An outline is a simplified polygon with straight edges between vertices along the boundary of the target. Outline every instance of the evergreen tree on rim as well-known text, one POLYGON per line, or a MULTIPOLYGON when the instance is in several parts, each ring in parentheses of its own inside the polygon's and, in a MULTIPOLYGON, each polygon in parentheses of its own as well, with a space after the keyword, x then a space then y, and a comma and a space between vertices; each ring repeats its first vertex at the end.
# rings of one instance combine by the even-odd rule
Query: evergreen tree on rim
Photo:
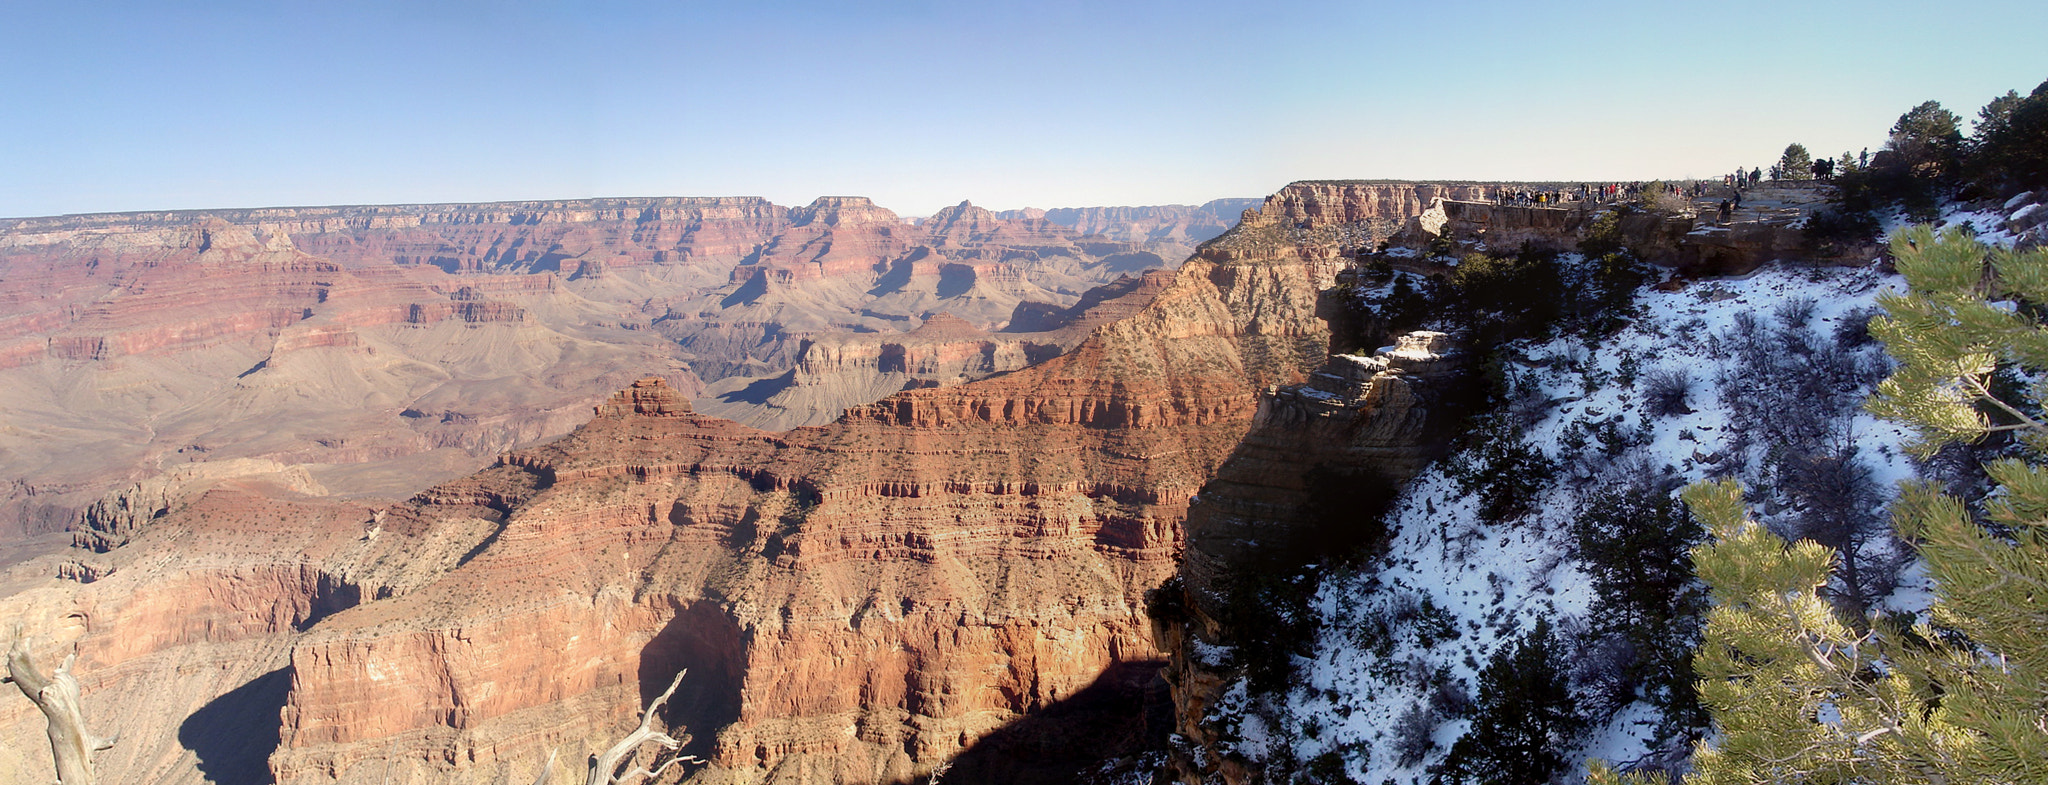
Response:
POLYGON ((1785 149, 1777 165, 1779 176, 1784 179, 1795 180, 1806 180, 1813 179, 1811 155, 1802 144, 1792 143, 1785 149))
POLYGON ((1959 118, 1935 101, 1926 101, 1901 115, 1892 128, 1885 147, 1897 157, 1897 162, 1909 175, 1925 178, 1939 178, 1955 174, 1962 145, 1959 118))

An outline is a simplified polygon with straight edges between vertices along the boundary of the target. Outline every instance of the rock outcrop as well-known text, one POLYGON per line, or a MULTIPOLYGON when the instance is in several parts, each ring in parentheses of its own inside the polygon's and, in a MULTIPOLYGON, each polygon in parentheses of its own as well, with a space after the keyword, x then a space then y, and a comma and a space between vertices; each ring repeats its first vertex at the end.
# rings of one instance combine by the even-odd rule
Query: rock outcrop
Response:
POLYGON ((1251 783, 1260 779, 1231 754, 1224 733, 1207 720, 1238 673, 1202 653, 1239 640, 1228 605, 1247 601, 1243 595, 1255 575, 1279 573, 1320 556, 1373 547, 1371 521, 1404 482, 1443 450, 1447 426, 1460 412, 1464 364, 1446 334, 1418 331, 1369 356, 1335 355, 1305 383, 1268 389, 1248 433, 1188 511, 1187 541, 1177 582, 1161 590, 1176 614, 1155 620, 1160 643, 1172 656, 1166 672, 1177 711, 1177 732, 1187 743, 1175 746, 1174 767, 1182 783, 1251 783))
POLYGON ((661 377, 650 377, 634 381, 632 386, 613 395, 606 402, 595 407, 595 416, 602 418, 621 418, 631 416, 662 417, 680 417, 690 415, 693 411, 690 401, 661 377))
MULTIPOLYGON (((1427 205, 1394 236, 1393 243, 1420 252, 1440 237, 1450 238, 1458 252, 1486 251, 1511 253, 1526 246, 1561 251, 1574 250, 1597 220, 1611 214, 1625 243, 1649 261, 1691 275, 1744 275, 1766 262, 1793 255, 1813 257, 1803 230, 1805 219, 1827 202, 1830 185, 1815 181, 1776 181, 1743 191, 1744 206, 1721 221, 1715 201, 1732 195, 1718 189, 1675 210, 1648 209, 1614 202, 1580 201, 1555 205, 1504 203, 1460 192, 1427 205)), ((1869 256, 1859 248, 1843 258, 1861 261, 1869 256)))
POLYGON ((2048 192, 2030 191, 2012 196, 2002 204, 2001 209, 2007 216, 2004 229, 2015 236, 2015 248, 2024 249, 2048 245, 2048 192))
POLYGON ((263 459, 244 458, 179 465, 166 472, 109 494, 84 510, 73 535, 73 546, 103 553, 124 544, 145 525, 168 514, 183 500, 223 481, 259 477, 269 480, 285 493, 312 496, 328 494, 305 468, 263 459))
POLYGON ((1151 270, 1136 278, 1126 277, 1090 291, 1068 309, 1033 302, 1019 303, 1006 330, 991 333, 944 312, 927 316, 918 328, 906 333, 838 333, 814 337, 804 342, 796 367, 782 376, 766 379, 730 379, 709 386, 699 404, 701 411, 762 429, 777 430, 830 423, 849 409, 901 390, 954 385, 1025 367, 1073 349, 1098 326, 1136 313, 1168 286, 1173 276, 1164 270, 1151 270))

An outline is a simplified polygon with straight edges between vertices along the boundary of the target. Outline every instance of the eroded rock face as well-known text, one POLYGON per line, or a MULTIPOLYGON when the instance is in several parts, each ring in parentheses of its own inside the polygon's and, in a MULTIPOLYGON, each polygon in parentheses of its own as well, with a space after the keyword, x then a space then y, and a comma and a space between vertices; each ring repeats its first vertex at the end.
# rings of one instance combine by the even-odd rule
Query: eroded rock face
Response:
POLYGON ((2048 241, 2048 193, 2037 191, 2029 191, 2015 195, 2004 202, 2000 208, 2007 216, 2005 230, 2015 235, 2015 247, 2021 249, 2040 247, 2048 241))
MULTIPOLYGON (((9 637, 15 621, 35 640, 39 657, 58 661, 75 649, 89 727, 120 735, 120 743, 96 757, 104 781, 167 783, 263 781, 290 678, 288 670, 291 642, 305 627, 360 600, 355 584, 331 570, 376 541, 361 539, 377 515, 368 507, 293 495, 302 478, 246 461, 249 472, 209 478, 138 527, 122 532, 133 540, 104 554, 78 550, 0 566, 0 637, 9 637)), ((0 782, 48 782, 52 767, 39 713, 26 701, 0 702, 0 782)), ((431 563, 438 554, 424 546, 416 558, 431 563)))
POLYGON ((661 377, 651 377, 637 380, 630 387, 615 394, 604 403, 594 408, 597 417, 621 418, 635 415, 654 417, 676 417, 688 415, 693 411, 690 401, 661 377))
POLYGON ((1251 574, 1295 568, 1317 556, 1370 546, 1369 520, 1403 483, 1442 451, 1447 424, 1458 415, 1464 368, 1461 353, 1443 333, 1417 331, 1370 356, 1335 355, 1304 384, 1270 388, 1249 431, 1188 512, 1186 549, 1170 606, 1179 609, 1175 617, 1158 620, 1157 634, 1172 658, 1166 670, 1177 711, 1177 732, 1189 743, 1176 747, 1173 764, 1182 783, 1247 783, 1261 781, 1230 754, 1222 732, 1206 723, 1209 712, 1238 674, 1197 651, 1234 641, 1226 606, 1251 574))
POLYGON ((265 476, 290 494, 320 496, 328 493, 304 468, 262 459, 232 459, 223 461, 185 464, 110 494, 89 506, 81 515, 73 536, 74 546, 103 553, 125 544, 142 527, 167 514, 184 498, 222 481, 254 476, 265 476))
MULTIPOLYGON (((22 417, 0 440, 10 459, 0 506, 0 544, 60 529, 105 492, 184 461, 254 458, 320 465, 318 481, 338 493, 402 495, 486 465, 498 452, 572 429, 598 399, 640 376, 658 372, 689 398, 724 376, 774 376, 792 367, 807 339, 845 332, 899 333, 928 313, 950 312, 984 329, 999 328, 1021 304, 1068 308, 1095 285, 1179 258, 1171 244, 1110 241, 1041 220, 1008 220, 966 205, 929 227, 913 227, 863 197, 828 197, 791 209, 756 198, 668 198, 139 213, 0 220, 0 404, 22 417)), ((900 388, 848 385, 812 423, 900 388)), ((731 414, 763 404, 736 399, 731 414)))
MULTIPOLYGON (((1330 339, 1315 302, 1375 223, 1406 218, 1355 213, 1338 222, 1294 210, 1303 195, 1286 193, 1170 275, 1137 280, 1092 305, 1115 319, 1066 321, 1086 335, 1062 355, 978 381, 904 391, 853 409, 835 423, 773 434, 707 416, 687 405, 673 379, 621 382, 588 422, 561 440, 505 453, 495 466, 388 507, 275 497, 250 486, 218 487, 126 531, 127 545, 24 564, 8 601, 85 612, 97 621, 76 631, 89 708, 111 708, 132 764, 158 782, 194 782, 208 766, 244 765, 257 754, 281 782, 529 781, 548 749, 563 749, 561 779, 634 723, 634 711, 683 667, 691 671, 669 721, 689 726, 708 765, 694 773, 697 782, 897 782, 919 777, 1019 721, 1159 661, 1142 597, 1174 571, 1190 503, 1257 422, 1285 420, 1261 390, 1312 381, 1330 339), (274 746, 192 753, 165 730, 210 710, 277 733, 274 746), (98 580, 56 579, 59 560, 98 580)), ((1320 382, 1390 410, 1403 390, 1377 370, 1320 382)), ((981 328, 937 320, 947 346, 981 328)), ((10 715, 0 727, 11 739, 34 730, 27 716, 10 715)), ((1391 444, 1399 429, 1357 443, 1391 444)))
MULTIPOLYGON (((1479 189, 1463 191, 1428 205, 1393 238, 1397 244, 1421 251, 1438 237, 1450 237, 1461 251, 1513 252, 1525 247, 1562 251, 1573 251, 1598 219, 1611 213, 1626 244, 1649 261, 1691 275, 1744 275, 1766 262, 1796 254, 1812 258, 1802 230, 1804 220, 1827 201, 1830 185, 1815 181, 1773 182, 1744 191, 1744 206, 1724 221, 1718 217, 1716 201, 1731 194, 1716 191, 1675 211, 1646 210, 1613 203, 1569 202, 1558 205, 1503 204, 1471 195, 1479 189)), ((1869 260, 1875 249, 1854 248, 1835 261, 1860 264, 1869 260)))
MULTIPOLYGON (((568 693, 605 697, 616 720, 629 715, 628 692, 665 679, 672 665, 710 673, 692 730, 708 740, 702 781, 897 781, 920 775, 1005 723, 1083 690, 1114 664, 1155 658, 1141 596, 1171 571, 1188 502, 1252 423, 1264 385, 1302 382, 1323 359, 1328 337, 1314 303, 1346 261, 1330 239, 1355 228, 1282 213, 1212 243, 1130 316, 1098 326, 1070 353, 980 382, 903 391, 827 425, 774 435, 699 416, 600 418, 563 441, 509 455, 502 467, 422 496, 416 519, 503 514, 491 547, 441 581, 325 620, 296 652, 293 710, 274 766, 284 779, 367 779, 396 741, 400 762, 423 773, 473 770, 513 747, 484 745, 539 717, 555 717, 551 738, 585 738, 601 725, 564 712, 568 693), (500 634, 472 624, 476 606, 519 610, 503 625, 578 647, 511 672, 467 651, 500 634), (401 673, 398 694, 436 696, 367 712, 358 694, 368 672, 401 673), (566 688, 534 697, 522 674, 560 666, 566 688), (418 629, 400 649, 380 648, 399 629, 418 629), (503 585, 482 577, 505 570, 523 578, 503 585), (507 696, 504 704, 464 702, 467 695, 507 696), (604 633, 578 633, 592 619, 607 619, 604 633), (492 586, 489 602, 469 600, 481 584, 492 586), (682 618, 695 633, 665 633, 682 618)), ((1391 381, 1366 398, 1395 397, 1391 381)))
POLYGON ((907 391, 855 410, 837 424, 774 435, 695 415, 601 417, 560 442, 511 454, 499 469, 428 493, 412 514, 425 523, 503 509, 504 521, 488 549, 438 582, 328 618, 294 651, 294 693, 275 767, 283 781, 366 781, 380 775, 395 742, 402 767, 457 776, 506 753, 486 744, 534 710, 556 719, 547 739, 593 740, 603 725, 564 711, 572 696, 604 695, 624 717, 637 688, 668 676, 649 661, 690 667, 720 699, 690 708, 711 762, 701 781, 898 781, 921 775, 1011 719, 1080 692, 1115 664, 1155 659, 1141 596, 1171 571, 1185 505, 1249 422, 1258 385, 1300 378, 1298 358, 1319 356, 1325 338, 1309 310, 1272 308, 1266 296, 1312 298, 1335 271, 1294 257, 1224 265, 1198 256, 1134 316, 1100 327, 1071 353, 984 382, 907 391), (477 647, 518 649, 529 664, 509 669, 477 647), (699 638, 657 643, 680 616, 699 638), (1266 367, 1246 367, 1239 346, 1257 346, 1266 367), (1233 295, 1214 280, 1258 290, 1233 295), (528 682, 552 671, 551 689, 528 682))
POLYGON ((1463 182, 1417 183, 1373 181, 1311 181, 1293 185, 1267 200, 1263 213, 1270 217, 1282 217, 1321 226, 1376 220, 1391 220, 1396 228, 1403 219, 1421 214, 1437 200, 1488 201, 1505 186, 1498 184, 1463 182))
POLYGON ((0 501, 0 543, 61 527, 106 491, 182 464, 245 458, 314 465, 319 484, 342 493, 410 493, 422 484, 474 470, 511 445, 561 433, 581 421, 594 399, 642 374, 660 371, 693 391, 698 387, 675 345, 647 331, 626 329, 627 307, 596 304, 570 292, 554 274, 456 277, 432 267, 346 264, 304 252, 282 224, 241 225, 214 216, 154 224, 145 216, 16 220, 0 240, 0 399, 11 416, 0 437, 13 492, 0 501))
POLYGON ((795 368, 781 377, 756 381, 725 394, 712 394, 699 403, 701 411, 759 428, 777 430, 830 423, 849 409, 902 390, 954 385, 1021 368, 1073 349, 1097 327, 1138 312, 1172 282, 1172 273, 1153 269, 1136 278, 1126 277, 1091 291, 1070 308, 1028 302, 1018 304, 1007 329, 991 333, 945 312, 928 315, 917 329, 906 333, 844 333, 821 335, 805 341, 795 368))
POLYGON ((1220 235, 1234 225, 1243 209, 1258 207, 1262 200, 1255 198, 1213 200, 1198 206, 1174 205, 1135 207, 1100 207, 1010 211, 999 214, 1003 217, 1042 218, 1087 234, 1099 235, 1125 242, 1171 242, 1195 245, 1220 235))

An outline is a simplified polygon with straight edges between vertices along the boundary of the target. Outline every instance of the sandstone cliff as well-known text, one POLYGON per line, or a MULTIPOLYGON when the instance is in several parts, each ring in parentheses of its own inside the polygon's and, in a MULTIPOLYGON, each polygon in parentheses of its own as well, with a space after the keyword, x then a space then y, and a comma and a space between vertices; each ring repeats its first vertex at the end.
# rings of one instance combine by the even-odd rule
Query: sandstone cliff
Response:
POLYGON ((700 411, 759 428, 777 430, 830 423, 850 408, 877 400, 900 390, 953 385, 1017 369, 1073 349, 1097 327, 1138 312, 1170 284, 1172 274, 1154 269, 1136 278, 1126 277, 1090 291, 1068 309, 1031 301, 1018 304, 1006 329, 991 333, 944 312, 927 316, 916 330, 905 333, 835 333, 805 340, 794 369, 781 376, 762 379, 735 377, 708 386, 698 404, 700 411))

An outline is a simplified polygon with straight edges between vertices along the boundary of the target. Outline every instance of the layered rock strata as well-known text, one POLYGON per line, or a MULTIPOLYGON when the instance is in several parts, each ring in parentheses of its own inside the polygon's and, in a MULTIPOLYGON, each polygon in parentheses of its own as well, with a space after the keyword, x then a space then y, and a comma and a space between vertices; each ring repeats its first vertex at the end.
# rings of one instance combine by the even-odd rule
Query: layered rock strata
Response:
POLYGON ((593 399, 641 374, 658 370, 695 389, 678 347, 648 331, 629 329, 630 309, 582 299, 551 274, 458 277, 430 267, 358 266, 306 253, 281 226, 247 227, 211 217, 181 226, 75 229, 0 235, 0 390, 0 453, 12 491, 0 504, 0 542, 61 528, 105 490, 188 462, 248 458, 312 465, 322 484, 343 493, 411 493, 422 473, 431 481, 473 471, 502 449, 572 428, 593 399))
MULTIPOLYGON (((629 707, 636 687, 688 666, 707 692, 679 717, 709 741, 699 781, 909 781, 1013 719, 1081 692, 1115 664, 1154 659, 1141 594, 1171 571, 1186 503, 1243 432, 1259 385, 1297 380, 1328 341, 1312 303, 1336 268, 1286 253, 1259 259, 1193 259, 1136 315, 1099 328, 1072 352, 983 382, 906 391, 854 410, 836 424, 774 435, 699 416, 604 415, 563 441, 509 455, 497 470, 425 493, 410 516, 429 521, 468 515, 504 518, 489 548, 439 582, 326 619, 294 652, 294 687, 275 767, 282 781, 369 779, 393 755, 419 772, 467 770, 467 758, 527 710, 544 707, 555 717, 574 695, 601 695, 629 707), (457 639, 496 640, 513 632, 540 640, 580 640, 567 651, 520 644, 539 659, 509 671, 457 639), (486 622, 470 598, 497 573, 522 576, 493 590, 486 622), (376 698, 362 692, 372 673, 388 674, 376 698), (523 682, 538 671, 551 674, 546 688, 523 682), (589 618, 614 619, 599 633, 589 618)), ((577 739, 593 731, 574 714, 555 732, 577 739)))
MULTIPOLYGON (((1732 192, 1712 191, 1706 198, 1669 210, 1647 209, 1625 204, 1594 202, 1569 202, 1558 206, 1497 203, 1489 199, 1471 199, 1464 195, 1448 195, 1426 206, 1393 237, 1394 244, 1418 251, 1428 249, 1440 237, 1449 238, 1460 253, 1470 251, 1513 252, 1524 247, 1573 251, 1597 220, 1611 214, 1625 243, 1649 261, 1692 275, 1744 275, 1768 261, 1793 255, 1812 257, 1803 230, 1805 219, 1828 202, 1830 186, 1813 181, 1786 181, 1744 190, 1744 206, 1722 221, 1716 200, 1732 197, 1732 192)), ((1867 259, 1860 249, 1844 258, 1867 259)))
MULTIPOLYGON (((0 220, 0 402, 12 427, 0 431, 7 495, 0 499, 0 544, 61 529, 103 492, 183 461, 247 457, 317 465, 321 483, 338 493, 403 495, 480 467, 502 449, 567 432, 596 399, 643 373, 660 372, 694 396, 700 383, 728 376, 771 376, 792 368, 807 340, 847 332, 897 334, 928 313, 949 312, 983 329, 1000 328, 1019 307, 1069 308, 1092 287, 1184 257, 1186 246, 1091 237, 1041 219, 1002 219, 965 203, 916 228, 861 197, 828 197, 791 209, 756 198, 670 198, 165 212, 0 220)), ((865 380, 841 388, 814 423, 899 388, 865 380)), ((739 400, 735 415, 764 404, 739 400)))
MULTIPOLYGON (((1139 299, 1107 296, 1096 305, 1121 311, 1060 356, 974 382, 901 391, 825 425, 772 434, 700 414, 674 382, 645 378, 595 406, 595 418, 562 440, 505 453, 492 468, 386 507, 291 497, 280 485, 239 479, 108 526, 107 552, 44 557, 7 572, 8 599, 55 641, 76 640, 89 711, 107 716, 125 744, 108 770, 144 772, 149 782, 194 782, 258 760, 282 783, 530 780, 549 749, 564 750, 561 778, 636 722, 634 711, 683 667, 691 672, 667 722, 688 725, 708 763, 689 774, 697 782, 893 782, 913 780, 1097 689, 1124 689, 1158 659, 1142 597, 1174 570, 1191 502, 1259 418, 1280 418, 1263 389, 1312 382, 1330 341, 1316 302, 1358 245, 1407 215, 1308 215, 1307 198, 1372 201, 1325 183, 1280 194, 1139 299), (250 730, 234 749, 171 731, 216 720, 250 730)), ((1377 382, 1389 368, 1319 382, 1391 408, 1397 386, 1377 382)), ((9 742, 35 732, 29 716, 0 716, 9 742)), ((1382 195, 1395 185, 1358 184, 1382 195)))
POLYGON ((1068 309, 1034 302, 1019 303, 1006 329, 992 333, 944 312, 927 316, 918 328, 906 333, 836 333, 805 339, 796 366, 783 376, 764 379, 736 378, 709 385, 698 405, 701 411, 762 429, 777 430, 830 423, 854 406, 869 403, 900 390, 954 385, 1018 369, 1073 349, 1097 327, 1138 312, 1172 282, 1171 273, 1154 269, 1136 277, 1126 277, 1091 291, 1068 309))
POLYGON ((1198 206, 1178 205, 1118 207, 1057 208, 1049 210, 1004 211, 1002 217, 1041 218, 1086 234, 1099 235, 1126 242, 1168 242, 1195 245, 1220 235, 1235 223, 1243 210, 1260 206, 1260 198, 1216 199, 1198 206))

